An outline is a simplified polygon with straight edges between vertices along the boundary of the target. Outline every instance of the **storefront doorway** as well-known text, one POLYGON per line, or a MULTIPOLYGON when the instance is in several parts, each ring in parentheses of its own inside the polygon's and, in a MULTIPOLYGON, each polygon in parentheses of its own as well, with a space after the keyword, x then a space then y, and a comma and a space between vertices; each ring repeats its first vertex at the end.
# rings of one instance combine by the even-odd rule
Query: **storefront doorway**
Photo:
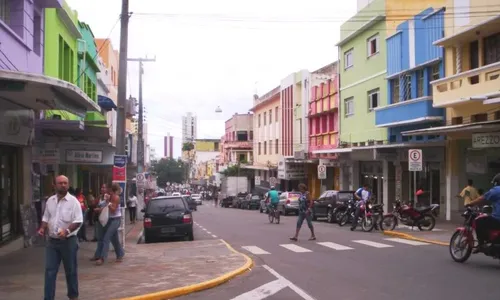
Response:
MULTIPOLYGON (((360 184, 362 185, 367 184, 371 190, 374 203, 382 203, 383 197, 383 169, 382 162, 368 162, 362 161, 364 162, 360 162, 360 184)), ((355 187, 355 191, 356 189, 359 187, 355 187)))
POLYGON ((17 226, 15 226, 16 222, 15 212, 17 211, 16 206, 18 205, 17 188, 18 169, 19 171, 17 156, 17 148, 6 146, 0 146, 0 244, 10 240, 13 238, 17 226))
POLYGON ((423 170, 419 172, 412 172, 408 171, 408 164, 404 163, 403 176, 403 193, 402 193, 404 202, 410 202, 415 203, 415 199, 418 206, 427 206, 431 204, 440 204, 441 186, 441 180, 440 163, 430 162, 425 164, 423 170), (416 193, 419 189, 423 189, 424 193, 416 198, 416 193))

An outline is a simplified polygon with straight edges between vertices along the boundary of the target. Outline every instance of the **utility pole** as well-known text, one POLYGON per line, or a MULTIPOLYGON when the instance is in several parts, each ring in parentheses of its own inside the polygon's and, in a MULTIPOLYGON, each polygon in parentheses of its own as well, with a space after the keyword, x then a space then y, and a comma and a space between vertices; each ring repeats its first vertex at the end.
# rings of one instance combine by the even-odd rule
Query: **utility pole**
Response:
POLYGON ((142 77, 144 72, 143 65, 144 62, 155 62, 156 58, 151 59, 147 58, 129 58, 128 61, 132 61, 139 62, 139 101, 138 132, 137 153, 137 157, 138 173, 143 173, 144 169, 145 161, 144 163, 145 157, 145 152, 144 154, 145 149, 144 145, 143 128, 143 93, 142 89, 143 77, 142 77))
MULTIPOLYGON (((125 147, 126 143, 125 137, 126 135, 126 103, 127 81, 128 33, 129 20, 130 16, 129 9, 129 0, 122 0, 122 3, 120 19, 121 19, 119 64, 118 85, 118 96, 116 134, 116 155, 125 155, 126 153, 125 147)), ((120 208, 122 216, 120 228, 119 228, 122 246, 125 248, 125 207, 120 208)), ((121 197, 126 197, 126 182, 124 183, 125 191, 123 191, 124 195, 121 197)))
POLYGON ((128 28, 130 15, 129 12, 129 0, 122 0, 121 21, 120 41, 118 87, 117 123, 116 138, 116 154, 123 155, 125 154, 126 117, 126 113, 125 109, 126 103, 127 81, 127 61, 128 39, 128 28))

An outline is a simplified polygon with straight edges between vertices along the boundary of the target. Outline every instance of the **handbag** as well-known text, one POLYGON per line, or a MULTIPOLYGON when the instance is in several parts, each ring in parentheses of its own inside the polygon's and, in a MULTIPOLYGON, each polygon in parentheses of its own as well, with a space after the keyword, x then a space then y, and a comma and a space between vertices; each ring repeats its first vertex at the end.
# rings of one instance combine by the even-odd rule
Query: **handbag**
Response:
POLYGON ((109 217, 109 206, 105 206, 107 207, 104 207, 99 215, 99 220, 100 224, 104 227, 108 223, 109 217))

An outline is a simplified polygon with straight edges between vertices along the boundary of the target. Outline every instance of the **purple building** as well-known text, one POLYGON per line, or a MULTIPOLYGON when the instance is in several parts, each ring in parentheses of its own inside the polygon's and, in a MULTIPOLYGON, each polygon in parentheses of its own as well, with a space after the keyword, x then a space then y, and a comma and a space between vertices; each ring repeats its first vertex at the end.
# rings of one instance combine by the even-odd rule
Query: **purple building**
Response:
POLYGON ((23 72, 43 73, 43 54, 44 48, 43 44, 44 38, 44 8, 61 8, 63 0, 0 0, 0 69, 23 72))

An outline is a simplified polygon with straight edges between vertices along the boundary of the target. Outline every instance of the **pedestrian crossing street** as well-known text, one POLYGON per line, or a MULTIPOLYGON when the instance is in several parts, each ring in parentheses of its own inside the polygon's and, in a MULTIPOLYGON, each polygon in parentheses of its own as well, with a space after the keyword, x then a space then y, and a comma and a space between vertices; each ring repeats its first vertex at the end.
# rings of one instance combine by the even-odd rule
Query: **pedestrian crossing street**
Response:
MULTIPOLYGON (((299 245, 292 243, 279 245, 279 250, 284 249, 285 251, 289 251, 297 253, 307 253, 314 252, 314 244, 336 251, 350 251, 362 248, 375 248, 380 249, 397 247, 398 245, 415 246, 426 246, 431 244, 428 243, 397 238, 386 238, 379 242, 368 240, 351 240, 349 246, 327 241, 325 242, 316 242, 312 245, 299 245)), ((267 255, 271 254, 271 250, 262 248, 254 245, 247 246, 242 246, 243 249, 252 254, 257 255, 267 255)))

